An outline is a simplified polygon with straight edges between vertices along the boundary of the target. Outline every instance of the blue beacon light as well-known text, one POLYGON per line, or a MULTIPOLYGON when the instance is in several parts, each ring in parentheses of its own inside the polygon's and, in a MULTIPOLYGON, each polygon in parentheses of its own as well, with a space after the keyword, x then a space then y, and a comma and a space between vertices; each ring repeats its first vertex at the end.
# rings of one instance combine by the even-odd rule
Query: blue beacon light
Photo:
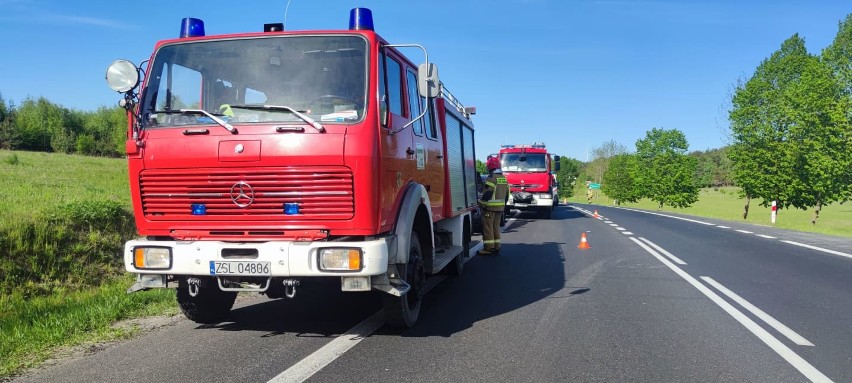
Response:
POLYGON ((353 8, 350 12, 349 26, 349 30, 367 30, 374 31, 374 26, 371 9, 365 8, 353 8))
POLYGON ((195 18, 183 18, 181 25, 180 38, 194 37, 205 36, 204 26, 204 22, 202 20, 195 18))

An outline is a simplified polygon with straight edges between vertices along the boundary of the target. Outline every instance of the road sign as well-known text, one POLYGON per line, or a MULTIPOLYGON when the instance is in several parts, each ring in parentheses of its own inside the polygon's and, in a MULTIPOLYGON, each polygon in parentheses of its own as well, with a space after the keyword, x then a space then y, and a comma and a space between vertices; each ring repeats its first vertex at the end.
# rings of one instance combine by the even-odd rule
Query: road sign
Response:
POLYGON ((590 183, 589 186, 590 189, 600 189, 601 187, 602 186, 598 183, 590 183))

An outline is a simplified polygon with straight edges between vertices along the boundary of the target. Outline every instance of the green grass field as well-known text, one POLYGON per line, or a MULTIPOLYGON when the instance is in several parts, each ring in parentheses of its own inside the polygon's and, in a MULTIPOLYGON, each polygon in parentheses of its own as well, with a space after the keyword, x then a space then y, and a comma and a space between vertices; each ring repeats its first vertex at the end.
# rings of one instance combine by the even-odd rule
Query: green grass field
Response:
POLYGON ((0 380, 40 363, 61 349, 91 342, 99 342, 131 336, 134 330, 112 328, 113 323, 122 319, 177 312, 173 291, 161 290, 130 294, 124 292, 134 279, 123 272, 120 260, 120 249, 125 241, 136 235, 130 217, 130 204, 126 160, 120 159, 98 158, 72 155, 0 150, 0 380))
POLYGON ((21 220, 30 220, 40 212, 71 202, 91 200, 111 200, 119 202, 130 210, 130 202, 126 160, 51 153, 0 150, 0 210, 3 218, 0 222, 0 226, 21 220))
MULTIPOLYGON (((836 203, 823 208, 815 225, 810 224, 813 217, 813 210, 786 209, 777 211, 776 225, 771 225, 771 211, 769 207, 759 206, 760 200, 752 200, 747 220, 741 219, 746 201, 738 195, 739 188, 734 187, 714 188, 705 188, 700 191, 699 201, 689 208, 673 208, 665 205, 661 211, 679 213, 697 216, 714 218, 737 222, 744 222, 793 230, 848 237, 852 237, 852 201, 842 204, 836 203)), ((657 203, 644 199, 636 203, 625 203, 624 206, 656 211, 658 207, 657 203)), ((615 201, 598 191, 592 203, 603 205, 613 205, 615 201)), ((584 197, 572 199, 581 203, 587 202, 584 197)))

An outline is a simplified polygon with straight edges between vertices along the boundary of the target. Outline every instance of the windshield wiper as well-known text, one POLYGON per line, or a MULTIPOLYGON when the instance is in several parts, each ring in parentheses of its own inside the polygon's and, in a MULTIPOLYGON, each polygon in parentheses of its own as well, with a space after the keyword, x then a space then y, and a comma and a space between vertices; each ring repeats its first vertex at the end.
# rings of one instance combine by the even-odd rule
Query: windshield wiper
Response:
POLYGON ((285 111, 291 113, 295 115, 310 125, 314 128, 320 133, 324 133, 325 131, 324 127, 318 122, 307 116, 301 112, 293 108, 288 106, 278 105, 230 105, 231 108, 235 108, 251 110, 266 110, 285 111))
POLYGON ((179 113, 182 114, 200 114, 206 116, 219 125, 223 127, 233 134, 237 134, 237 130, 230 124, 221 119, 214 115, 204 110, 198 109, 178 109, 176 110, 167 110, 155 111, 152 113, 175 114, 179 113))

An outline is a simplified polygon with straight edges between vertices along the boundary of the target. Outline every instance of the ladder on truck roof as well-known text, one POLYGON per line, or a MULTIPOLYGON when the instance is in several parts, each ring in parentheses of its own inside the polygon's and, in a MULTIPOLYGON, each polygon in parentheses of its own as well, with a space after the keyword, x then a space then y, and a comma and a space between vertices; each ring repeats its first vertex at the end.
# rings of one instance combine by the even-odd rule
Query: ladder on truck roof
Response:
POLYGON ((462 113, 468 120, 470 120, 470 116, 476 113, 475 107, 465 107, 446 87, 442 81, 440 84, 440 96, 447 100, 450 104, 454 106, 458 112, 462 113))

